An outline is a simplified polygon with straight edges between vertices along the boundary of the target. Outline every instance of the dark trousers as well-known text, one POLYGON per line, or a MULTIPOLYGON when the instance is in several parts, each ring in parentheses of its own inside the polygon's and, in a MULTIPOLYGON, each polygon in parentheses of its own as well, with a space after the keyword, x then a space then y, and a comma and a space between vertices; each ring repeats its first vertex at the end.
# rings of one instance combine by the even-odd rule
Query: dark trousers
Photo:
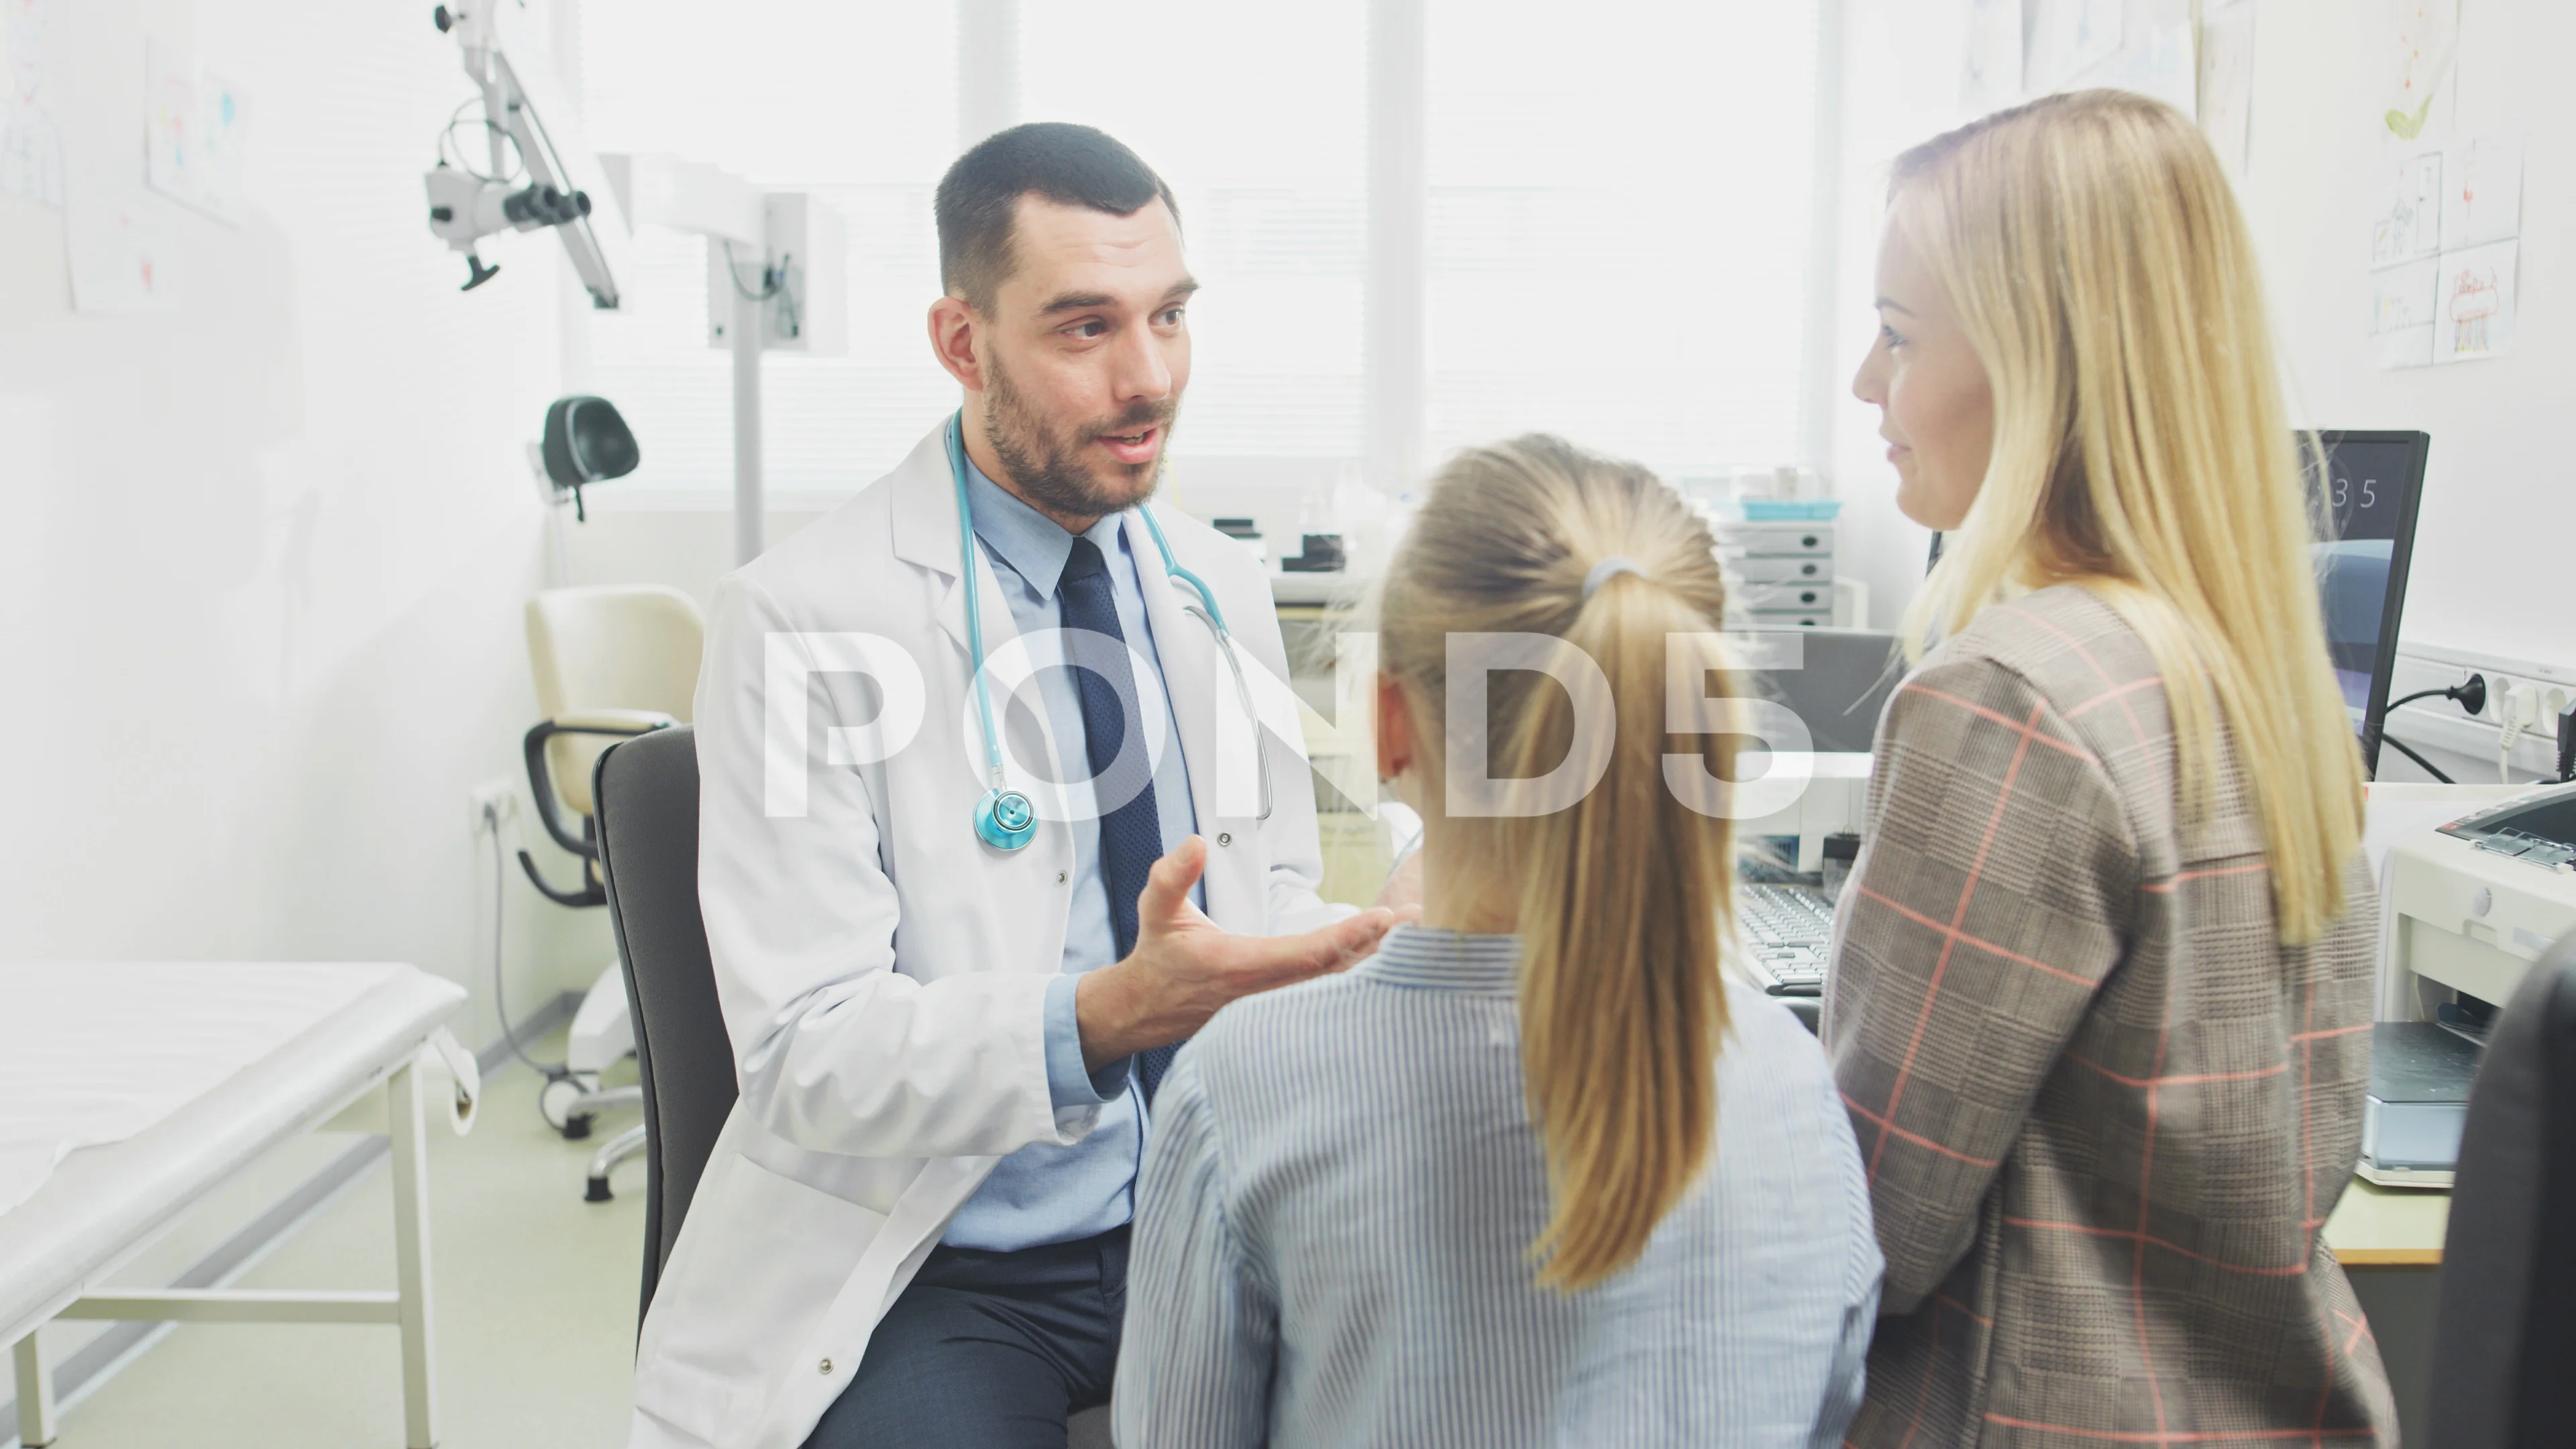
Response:
POLYGON ((872 1335, 856 1375, 805 1442, 810 1449, 1065 1449, 1069 1414, 1108 1401, 1118 1352, 1125 1299, 1129 1229, 1123 1226, 1096 1237, 1009 1253, 937 1247, 872 1335))

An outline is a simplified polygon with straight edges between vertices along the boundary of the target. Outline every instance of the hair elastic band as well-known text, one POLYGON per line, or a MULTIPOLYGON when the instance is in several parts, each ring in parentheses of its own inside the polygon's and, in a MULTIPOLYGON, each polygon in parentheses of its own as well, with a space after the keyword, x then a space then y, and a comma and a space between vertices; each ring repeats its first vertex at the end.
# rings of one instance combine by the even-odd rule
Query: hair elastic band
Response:
POLYGON ((1582 598, 1587 601, 1611 578, 1622 573, 1633 574, 1643 579, 1651 580, 1653 576, 1636 562, 1623 556, 1611 556, 1601 560, 1588 571, 1582 586, 1582 598))

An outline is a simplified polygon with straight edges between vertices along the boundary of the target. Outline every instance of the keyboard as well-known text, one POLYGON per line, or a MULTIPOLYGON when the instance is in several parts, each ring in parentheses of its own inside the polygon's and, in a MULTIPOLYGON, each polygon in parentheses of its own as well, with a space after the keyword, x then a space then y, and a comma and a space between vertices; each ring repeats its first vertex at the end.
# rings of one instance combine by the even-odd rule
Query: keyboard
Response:
POLYGON ((1736 902, 1742 934, 1753 955, 1753 963, 1769 994, 1785 996, 1821 996, 1834 914, 1834 904, 1817 888, 1772 884, 1738 884, 1736 902))

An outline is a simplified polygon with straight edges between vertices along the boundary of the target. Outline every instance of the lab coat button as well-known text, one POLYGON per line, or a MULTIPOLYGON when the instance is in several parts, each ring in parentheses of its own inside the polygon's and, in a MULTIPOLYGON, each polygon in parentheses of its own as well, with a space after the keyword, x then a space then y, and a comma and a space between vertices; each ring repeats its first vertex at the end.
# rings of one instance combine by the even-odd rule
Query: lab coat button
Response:
POLYGON ((1059 885, 1065 884, 1068 878, 1067 872, 1059 870, 1055 876, 1055 882, 1059 885))
POLYGON ((1222 847, 1231 845, 1232 838, 1231 834, 1221 832, 1217 838, 1218 845, 1222 847))
POLYGON ((831 1359, 827 1357, 820 1360, 818 1367, 818 1372, 823 1375, 829 1376, 833 1370, 833 1364, 831 1359))

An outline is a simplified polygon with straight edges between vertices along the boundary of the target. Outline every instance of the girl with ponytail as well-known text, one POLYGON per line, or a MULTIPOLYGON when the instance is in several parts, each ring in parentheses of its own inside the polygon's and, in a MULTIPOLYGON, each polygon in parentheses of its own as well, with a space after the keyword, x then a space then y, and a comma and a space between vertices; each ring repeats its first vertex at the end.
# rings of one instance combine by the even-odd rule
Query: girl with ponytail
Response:
POLYGON ((1380 586, 1377 744, 1381 775, 1424 816, 1423 915, 1347 974, 1236 1002, 1199 1034, 1163 1081, 1143 1173, 1115 1412, 1121 1449, 1250 1445, 1834 1445, 1858 1402, 1880 1270, 1854 1138, 1817 1044, 1780 1005, 1728 975, 1732 838, 1723 814, 1729 736, 1669 733, 1719 679, 1723 591, 1705 525, 1650 473, 1538 435, 1462 453, 1443 470, 1380 586))

